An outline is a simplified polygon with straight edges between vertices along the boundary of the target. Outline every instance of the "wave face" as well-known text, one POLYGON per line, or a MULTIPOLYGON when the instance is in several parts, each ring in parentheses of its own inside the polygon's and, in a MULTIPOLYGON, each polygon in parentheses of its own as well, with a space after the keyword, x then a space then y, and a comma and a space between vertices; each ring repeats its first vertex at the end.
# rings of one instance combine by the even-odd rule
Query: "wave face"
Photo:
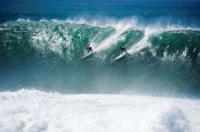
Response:
POLYGON ((200 76, 200 32, 199 28, 174 24, 164 24, 156 23, 145 25, 140 23, 134 19, 112 20, 99 21, 101 20, 88 21, 83 19, 62 21, 56 20, 44 20, 36 21, 20 19, 16 21, 11 21, 0 24, 0 75, 0 87, 2 90, 7 89, 14 89, 24 87, 41 87, 50 90, 59 90, 71 92, 131 92, 163 94, 175 95, 180 94, 195 96, 199 96, 200 76), (79 59, 87 54, 84 47, 90 43, 94 50, 94 54, 83 60, 79 59), (115 58, 121 54, 119 49, 121 45, 127 48, 128 55, 124 56, 115 62, 115 58))
POLYGON ((196 132, 200 131, 200 119, 198 115, 200 114, 200 100, 170 98, 146 96, 124 95, 92 94, 67 95, 55 93, 50 93, 33 90, 22 90, 15 92, 0 92, 0 123, 1 121, 0 131, 13 131, 18 132, 25 131, 23 132, 37 131, 52 132, 59 131, 82 132, 94 131, 98 132, 102 131, 107 132, 113 131, 118 132, 126 131, 149 132, 196 132))

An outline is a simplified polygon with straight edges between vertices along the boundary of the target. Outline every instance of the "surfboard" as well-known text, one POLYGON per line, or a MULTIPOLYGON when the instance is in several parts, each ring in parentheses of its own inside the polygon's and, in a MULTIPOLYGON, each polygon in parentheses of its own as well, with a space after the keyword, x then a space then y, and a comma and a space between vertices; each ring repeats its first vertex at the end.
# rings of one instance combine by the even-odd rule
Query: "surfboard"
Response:
POLYGON ((127 54, 128 53, 124 52, 122 53, 113 60, 116 61, 126 56, 127 54))
POLYGON ((87 54, 80 59, 81 60, 85 59, 93 55, 94 53, 95 52, 91 52, 87 54))

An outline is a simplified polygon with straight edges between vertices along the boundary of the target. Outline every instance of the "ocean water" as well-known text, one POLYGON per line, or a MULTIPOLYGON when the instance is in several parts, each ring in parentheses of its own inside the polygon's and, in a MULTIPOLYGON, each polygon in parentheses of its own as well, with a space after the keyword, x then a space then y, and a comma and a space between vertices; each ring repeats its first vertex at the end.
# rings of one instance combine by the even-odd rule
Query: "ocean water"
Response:
POLYGON ((58 1, 52 0, 41 1, 24 0, 20 1, 2 0, 0 2, 0 103, 2 107, 0 109, 0 131, 67 131, 72 132, 105 131, 128 132, 132 131, 145 132, 185 132, 196 132, 200 131, 199 125, 200 119, 197 115, 199 114, 200 80, 200 1, 179 0, 175 1, 169 0, 157 0, 153 1, 147 0, 108 0, 99 1, 87 0, 62 0, 58 1), (84 48, 88 43, 93 47, 94 53, 86 58, 82 59, 87 53, 84 48), (126 47, 127 54, 120 53, 120 46, 126 47))

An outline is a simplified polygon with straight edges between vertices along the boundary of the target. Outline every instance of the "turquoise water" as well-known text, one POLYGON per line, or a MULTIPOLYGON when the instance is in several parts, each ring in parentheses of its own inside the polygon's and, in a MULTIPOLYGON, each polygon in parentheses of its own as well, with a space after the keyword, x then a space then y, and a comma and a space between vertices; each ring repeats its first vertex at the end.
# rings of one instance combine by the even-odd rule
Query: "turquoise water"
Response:
POLYGON ((0 7, 0 88, 1 91, 10 90, 15 90, 23 88, 30 88, 41 89, 47 91, 55 91, 73 93, 133 93, 176 96, 190 96, 199 97, 200 93, 199 89, 200 83, 200 31, 199 26, 200 14, 198 1, 172 2, 156 1, 152 2, 148 1, 144 2, 120 1, 104 1, 100 2, 88 1, 48 1, 43 2, 37 1, 29 1, 19 2, 3 1, 0 7), (87 54, 84 48, 87 44, 91 44, 95 52, 93 55, 83 60, 79 59, 87 54), (119 48, 121 45, 127 48, 128 55, 124 56, 118 60, 114 60, 121 54, 119 48))

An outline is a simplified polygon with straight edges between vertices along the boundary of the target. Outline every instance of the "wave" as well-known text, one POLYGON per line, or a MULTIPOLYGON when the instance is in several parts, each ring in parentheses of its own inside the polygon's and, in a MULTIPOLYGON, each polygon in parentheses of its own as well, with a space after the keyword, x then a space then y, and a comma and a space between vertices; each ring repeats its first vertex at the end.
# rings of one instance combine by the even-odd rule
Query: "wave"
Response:
POLYGON ((111 20, 104 24, 100 21, 87 21, 83 19, 75 20, 70 20, 62 21, 54 20, 50 21, 46 20, 34 21, 20 19, 16 21, 7 22, 0 25, 1 31, 1 41, 2 45, 3 56, 8 57, 12 54, 17 57, 16 53, 21 55, 19 56, 26 56, 30 54, 30 51, 34 52, 45 53, 54 53, 59 55, 66 60, 76 60, 85 54, 84 49, 84 45, 91 44, 97 54, 98 57, 102 57, 109 56, 108 54, 113 54, 117 55, 116 52, 117 52, 119 56, 119 47, 123 46, 127 47, 129 53, 134 54, 148 47, 156 53, 151 53, 159 57, 164 57, 173 53, 171 52, 177 51, 177 55, 183 54, 185 50, 180 50, 180 48, 187 50, 192 50, 196 49, 198 51, 195 52, 196 56, 199 56, 199 44, 198 46, 199 38, 199 34, 200 30, 198 28, 186 27, 178 25, 148 25, 145 27, 138 24, 134 21, 130 21, 126 20, 117 22, 113 20, 111 20), (168 50, 162 49, 163 45, 168 46, 168 50), (172 43, 171 41, 176 44, 167 44, 172 43), (172 46, 177 45, 176 48, 172 46), (108 52, 110 49, 112 53, 108 52), (107 52, 101 53, 106 50, 107 52), (183 45, 180 43, 184 43, 183 45))
POLYGON ((16 89, 17 88, 33 86, 38 87, 43 87, 47 89, 61 89, 61 91, 76 92, 113 92, 126 91, 154 93, 164 95, 168 93, 172 95, 179 93, 189 95, 199 96, 199 92, 198 87, 200 83, 199 77, 200 53, 200 29, 196 27, 173 24, 169 24, 153 23, 145 25, 134 19, 116 20, 90 20, 79 19, 62 21, 58 20, 43 20, 37 21, 20 19, 16 21, 10 21, 0 24, 0 60, 1 64, 0 88, 16 89), (83 60, 79 59, 86 55, 85 46, 90 43, 94 50, 94 54, 83 60), (115 58, 121 56, 120 47, 126 47, 128 54, 115 61, 115 58), (186 81, 190 78, 193 78, 192 81, 186 81))
POLYGON ((200 122, 199 113, 200 100, 192 99, 183 99, 159 97, 129 95, 115 95, 103 94, 99 95, 93 94, 83 94, 77 95, 53 93, 34 90, 20 90, 16 92, 0 92, 0 105, 2 106, 0 109, 0 123, 1 121, 0 131, 73 131, 79 132, 98 131, 111 131, 120 132, 125 130, 141 132, 145 131, 154 132, 158 131, 175 132, 179 131, 183 132, 185 131, 189 132, 200 131, 199 122, 200 122))

